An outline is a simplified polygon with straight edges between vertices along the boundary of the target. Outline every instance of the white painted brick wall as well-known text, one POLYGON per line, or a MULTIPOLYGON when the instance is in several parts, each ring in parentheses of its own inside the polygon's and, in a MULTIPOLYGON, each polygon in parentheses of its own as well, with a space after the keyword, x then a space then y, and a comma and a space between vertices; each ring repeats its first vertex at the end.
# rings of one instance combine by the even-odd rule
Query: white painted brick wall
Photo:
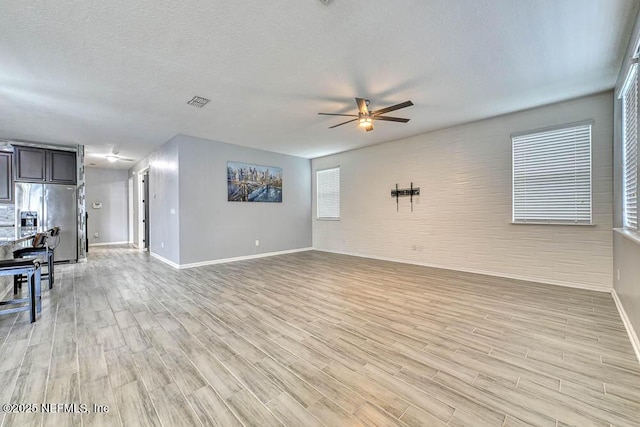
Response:
POLYGON ((341 221, 313 221, 313 244, 316 249, 393 259, 402 261, 580 287, 610 289, 612 285, 612 149, 613 93, 606 93, 498 117, 370 147, 313 160, 313 212, 315 217, 315 170, 335 166, 341 166, 341 221), (511 133, 530 130, 593 118, 593 215, 596 226, 511 225, 511 133), (414 203, 414 212, 410 212, 409 197, 400 198, 399 213, 389 191, 398 183, 401 189, 408 187, 411 181, 421 188, 421 195, 414 203))

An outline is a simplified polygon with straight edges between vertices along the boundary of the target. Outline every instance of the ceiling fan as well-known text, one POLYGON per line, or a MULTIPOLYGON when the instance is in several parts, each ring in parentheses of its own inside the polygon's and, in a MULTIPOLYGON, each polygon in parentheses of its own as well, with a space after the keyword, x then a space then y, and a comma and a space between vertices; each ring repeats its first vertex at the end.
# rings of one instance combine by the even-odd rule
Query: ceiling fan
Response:
POLYGON ((358 121, 358 126, 364 127, 367 132, 373 130, 373 121, 375 120, 401 122, 402 123, 407 123, 410 119, 386 116, 382 116, 382 114, 408 107, 414 105, 410 100, 384 108, 378 110, 370 111, 368 107, 370 103, 370 99, 359 98, 355 98, 356 103, 359 111, 357 115, 351 114, 323 113, 317 113, 320 115, 355 117, 355 118, 333 126, 329 127, 329 129, 337 127, 351 122, 358 121))
POLYGON ((108 162, 113 163, 118 161, 129 162, 133 162, 134 160, 135 159, 126 158, 118 155, 119 151, 115 149, 111 149, 109 153, 108 154, 94 153, 88 153, 88 157, 89 156, 97 158, 106 159, 108 162))
POLYGON ((126 158, 119 156, 118 155, 119 151, 115 150, 111 150, 113 151, 109 154, 105 155, 104 158, 108 161, 112 163, 118 161, 132 162, 135 160, 133 159, 126 158))

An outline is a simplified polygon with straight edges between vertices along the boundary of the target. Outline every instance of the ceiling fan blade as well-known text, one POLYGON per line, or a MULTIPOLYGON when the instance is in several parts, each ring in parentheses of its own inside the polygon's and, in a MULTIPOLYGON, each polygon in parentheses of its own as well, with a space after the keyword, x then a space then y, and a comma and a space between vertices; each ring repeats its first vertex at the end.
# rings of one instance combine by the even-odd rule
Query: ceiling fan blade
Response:
POLYGON ((373 124, 370 125, 366 127, 365 128, 366 131, 368 132, 373 130, 373 124))
POLYGON ((367 105, 367 100, 363 98, 355 98, 356 103, 360 112, 366 115, 367 114, 369 113, 367 105))
POLYGON ((101 157, 111 162, 122 161, 128 162, 132 162, 135 161, 134 159, 126 158, 113 154, 106 154, 108 155, 100 156, 101 157))
POLYGON ((358 115, 349 114, 345 114, 329 113, 318 113, 318 115, 338 116, 356 117, 358 117, 358 115))
POLYGON ((394 117, 384 116, 373 116, 372 119, 374 120, 391 121, 398 122, 407 123, 410 119, 394 117))
POLYGON ((342 125, 356 121, 358 119, 353 119, 330 127, 328 128, 331 129, 342 125))
POLYGON ((394 105, 378 110, 372 112, 371 114, 375 116, 389 112, 408 107, 414 105, 411 101, 405 101, 405 102, 394 105))

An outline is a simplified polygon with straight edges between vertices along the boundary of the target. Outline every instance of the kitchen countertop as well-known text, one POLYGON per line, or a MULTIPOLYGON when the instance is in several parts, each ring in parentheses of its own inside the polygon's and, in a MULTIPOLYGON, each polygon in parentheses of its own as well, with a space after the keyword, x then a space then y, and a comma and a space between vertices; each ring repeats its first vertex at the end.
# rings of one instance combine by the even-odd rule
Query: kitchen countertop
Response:
POLYGON ((8 241, 0 241, 0 259, 8 259, 13 257, 13 251, 20 248, 28 246, 30 241, 32 240, 34 236, 30 236, 19 239, 8 241))

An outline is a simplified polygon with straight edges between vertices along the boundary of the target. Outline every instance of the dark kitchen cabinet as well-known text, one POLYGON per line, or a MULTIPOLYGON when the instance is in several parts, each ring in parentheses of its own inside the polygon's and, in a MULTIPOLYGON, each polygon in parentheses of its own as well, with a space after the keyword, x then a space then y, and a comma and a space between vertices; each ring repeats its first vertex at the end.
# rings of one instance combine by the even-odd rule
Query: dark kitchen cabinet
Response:
POLYGON ((15 157, 16 181, 29 182, 45 182, 45 150, 36 148, 15 146, 15 157))
POLYGON ((75 184, 77 171, 76 170, 76 153, 72 152, 51 150, 47 150, 47 162, 46 166, 48 182, 64 184, 75 184))
POLYGON ((76 164, 76 153, 74 152, 16 146, 14 154, 15 176, 15 181, 22 182, 41 182, 63 184, 75 184, 77 171, 76 164))
POLYGON ((11 202, 13 201, 13 184, 12 161, 12 154, 8 152, 0 152, 0 203, 11 202))

